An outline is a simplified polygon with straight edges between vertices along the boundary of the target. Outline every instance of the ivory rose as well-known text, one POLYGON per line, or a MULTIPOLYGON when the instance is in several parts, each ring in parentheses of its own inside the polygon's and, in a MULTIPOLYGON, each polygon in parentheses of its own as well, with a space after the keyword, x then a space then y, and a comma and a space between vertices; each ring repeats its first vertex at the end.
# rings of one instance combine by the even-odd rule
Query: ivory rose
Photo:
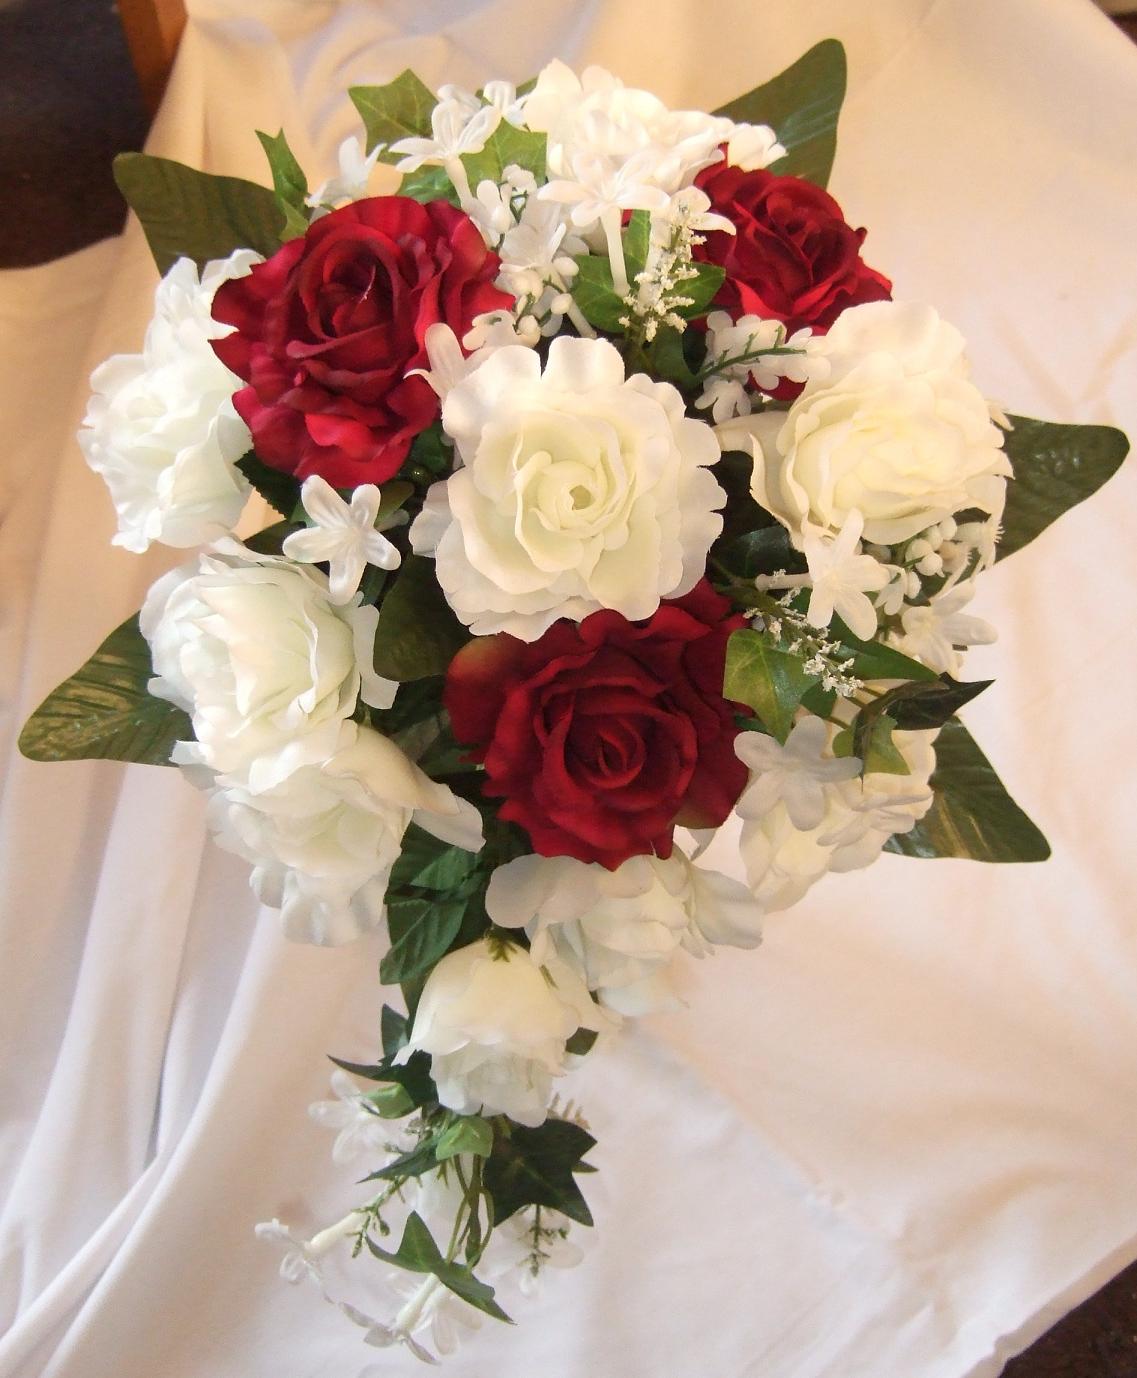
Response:
POLYGON ((447 480, 433 485, 410 534, 415 550, 435 557, 437 577, 455 614, 479 636, 501 631, 532 642, 560 618, 578 621, 601 609, 612 609, 633 620, 650 617, 663 598, 685 595, 701 577, 708 548, 722 529, 724 494, 707 468, 720 457, 717 441, 709 426, 686 416, 679 391, 640 374, 625 379, 622 357, 609 342, 565 337, 553 340, 544 370, 537 352, 520 346, 498 348, 446 393, 441 419, 465 464, 447 480))
POLYGON ((172 758, 179 764, 202 765, 219 774, 236 777, 254 793, 271 788, 300 766, 322 764, 338 749, 341 725, 353 715, 358 699, 377 707, 390 706, 396 686, 375 676, 371 668, 377 611, 354 600, 344 607, 331 602, 326 575, 283 558, 255 554, 236 541, 226 539, 212 551, 162 577, 150 589, 140 615, 140 628, 149 642, 155 675, 149 690, 191 713, 196 741, 177 743, 172 758))
POLYGON ((511 943, 484 939, 446 954, 429 973, 416 1013, 410 1039, 394 1060, 405 1063, 416 1050, 430 1054, 440 1103, 461 1114, 502 1113, 521 1124, 534 1127, 545 1121, 553 1077, 566 1070, 566 1042, 579 1027, 600 1031, 614 1023, 591 999, 581 980, 568 968, 552 960, 538 966, 527 950, 511 943))
POLYGON ((752 494, 798 538, 809 525, 836 535, 854 510, 864 514, 863 539, 886 546, 901 542, 964 509, 977 508, 995 517, 1001 514, 1011 467, 984 397, 969 380, 962 336, 929 306, 913 303, 874 302, 846 309, 815 348, 830 365, 826 378, 811 378, 787 414, 771 413, 747 420, 756 444, 752 494))

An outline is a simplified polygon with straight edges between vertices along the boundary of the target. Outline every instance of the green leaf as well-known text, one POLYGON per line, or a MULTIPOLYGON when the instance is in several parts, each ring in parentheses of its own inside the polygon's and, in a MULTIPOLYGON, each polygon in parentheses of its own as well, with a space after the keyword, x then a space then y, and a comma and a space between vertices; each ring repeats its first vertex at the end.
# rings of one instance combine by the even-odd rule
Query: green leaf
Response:
POLYGON ((397 898, 388 902, 388 921, 393 939, 391 947, 381 961, 379 974, 382 983, 390 985, 408 981, 426 972, 446 953, 460 929, 467 899, 462 897, 440 897, 435 900, 415 898, 397 898))
POLYGON ((546 150, 547 138, 545 134, 517 128, 503 119, 480 152, 462 155, 462 162, 466 169, 471 189, 476 193, 479 183, 487 179, 496 184, 501 184, 506 166, 514 165, 531 172, 539 184, 545 181, 546 150))
POLYGON ((273 191, 242 179, 206 174, 169 159, 131 152, 119 154, 114 161, 114 176, 120 191, 139 218, 158 269, 163 275, 180 256, 188 256, 201 268, 208 260, 224 258, 239 248, 250 248, 269 258, 280 248, 283 216, 273 191))
POLYGON ((897 722, 886 713, 867 715, 863 713, 858 716, 852 735, 850 754, 857 756, 862 762, 862 774, 880 773, 895 775, 907 775, 911 773, 908 764, 891 738, 897 722))
POLYGON ((432 1137, 421 1140, 414 1148, 389 1162, 382 1168, 364 1177, 361 1181, 388 1180, 416 1177, 431 1171, 438 1165, 435 1150, 437 1140, 432 1137))
POLYGON ((388 709, 371 711, 372 724, 386 735, 397 740, 422 723, 438 718, 442 712, 442 695, 444 680, 440 675, 400 684, 393 705, 388 709))
POLYGON ((329 1058, 333 1063, 352 1074, 364 1079, 403 1087, 416 1107, 437 1102, 437 1092, 430 1074, 430 1055, 416 1051, 404 1064, 395 1065, 389 1057, 377 1064, 360 1064, 334 1057, 329 1058))
POLYGON ((555 1208, 583 1225, 592 1225, 592 1217, 572 1173, 587 1170, 580 1160, 595 1145, 595 1139, 586 1131, 572 1122, 550 1118, 534 1129, 521 1126, 497 1116, 493 1151, 484 1167, 483 1182, 493 1201, 495 1221, 499 1224, 529 1204, 555 1208))
POLYGON ((805 178, 822 187, 827 185, 835 156, 837 123, 847 84, 847 66, 844 48, 838 40, 826 38, 785 71, 762 86, 728 103, 715 112, 736 121, 771 125, 788 154, 772 165, 770 171, 805 178))
MULTIPOLYGON (((348 93, 362 120, 366 131, 366 147, 369 154, 380 143, 388 145, 408 137, 425 137, 431 134, 431 114, 438 100, 412 70, 407 69, 391 82, 384 85, 351 87, 348 93)), ((384 150, 378 157, 384 163, 397 163, 403 155, 384 150)))
POLYGON ((398 194, 425 204, 439 200, 446 201, 456 207, 460 206, 459 196, 444 168, 434 165, 425 165, 404 175, 398 187, 398 194))
POLYGON ((478 856, 460 847, 444 843, 412 822, 403 836, 401 854, 392 870, 389 885, 394 891, 406 885, 452 893, 465 882, 478 865, 478 856))
MULTIPOLYGON (((583 315, 595 328, 616 334, 622 334, 625 328, 619 321, 628 314, 628 309, 614 288, 609 257, 602 254, 587 254, 575 259, 578 271, 573 283, 572 294, 583 315)), ((650 214, 645 211, 635 211, 621 237, 626 273, 630 284, 645 266, 650 240, 650 214)))
POLYGON ((494 1138, 493 1128, 487 1120, 477 1115, 462 1116, 448 1126, 439 1137, 436 1146, 436 1157, 441 1161, 465 1153, 485 1158, 491 1154, 494 1138))
POLYGON ((727 645, 726 665, 723 694, 725 698, 749 705, 779 742, 784 744, 793 725, 794 714, 805 694, 819 679, 807 673, 801 656, 776 648, 768 637, 752 629, 741 629, 732 633, 727 645))
POLYGON ((284 539, 290 534, 302 528, 289 520, 282 520, 244 539, 244 543, 248 549, 260 554, 280 555, 284 539))
POLYGON ((699 262, 691 264, 696 276, 683 282, 678 289, 683 296, 691 298, 690 304, 677 308, 677 314, 686 319, 690 320, 706 313, 725 278, 725 270, 717 265, 699 262))
POLYGON ((1016 416, 1009 418, 1015 428, 1005 435, 1004 446, 1014 468, 1014 479, 1008 483, 1002 533, 997 548, 997 559, 1002 559, 1025 546, 1058 517, 1096 492, 1119 468, 1129 449, 1128 438, 1118 429, 1101 425, 1066 425, 1016 416))
POLYGON ((408 1018, 392 1007, 385 1004, 381 1012, 381 1040, 385 1058, 392 1059, 408 1040, 408 1018))
POLYGON ((404 560, 394 583, 381 604, 375 642, 374 667, 379 676, 398 681, 416 680, 445 673, 455 653, 470 636, 450 610, 436 578, 433 560, 411 554, 404 560))
POLYGON ((653 376, 663 380, 672 382, 681 389, 689 390, 695 386, 696 381, 694 369, 686 351, 686 340, 697 338, 698 332, 693 331, 681 332, 666 325, 658 331, 654 340, 646 352, 647 371, 653 376))
POLYGON ((149 647, 140 630, 136 614, 113 631, 79 670, 49 694, 23 727, 18 746, 24 757, 39 761, 102 759, 165 765, 177 740, 193 740, 192 722, 184 711, 148 692, 147 685, 153 674, 149 647))
POLYGON ((1030 862, 1047 860, 1051 850, 1042 833, 1010 796, 989 762, 961 722, 952 719, 943 727, 935 743, 937 765, 930 782, 936 794, 931 809, 910 833, 893 836, 885 846, 889 851, 916 858, 958 857, 987 862, 1030 862))
POLYGON ((396 1119, 406 1117, 415 1107, 413 1101, 404 1087, 396 1083, 383 1086, 377 1090, 366 1094, 363 1098, 379 1117, 386 1119, 396 1119))
POLYGON ((855 636, 839 618, 834 618, 830 628, 830 636, 841 643, 842 653, 852 657, 849 669, 856 677, 864 681, 892 679, 939 682, 935 672, 892 647, 881 643, 863 640, 855 636))
POLYGON ((408 472, 417 466, 423 470, 427 481, 434 475, 449 473, 453 466, 454 458, 453 446, 447 442, 440 421, 415 437, 404 465, 404 472, 408 472))
POLYGON ((291 475, 266 464, 251 450, 235 462, 235 466, 258 493, 279 513, 286 518, 291 518, 299 501, 301 484, 291 475))
POLYGON ((368 1235, 366 1243, 373 1256, 385 1262, 412 1272, 435 1275, 446 1287, 472 1306, 498 1320, 512 1323, 509 1317, 494 1300, 494 1289, 477 1279, 467 1266, 444 1259, 428 1228, 416 1212, 412 1212, 408 1218, 399 1248, 393 1253, 383 1250, 368 1235))
POLYGON ((596 1031, 584 1028, 578 1028, 566 1043, 566 1051, 576 1056, 586 1056, 596 1042, 598 1035, 596 1031))
POLYGON ((845 49, 837 39, 824 39, 773 80, 714 111, 742 124, 769 124, 787 153, 769 168, 781 175, 802 176, 818 186, 827 186, 837 146, 837 121, 845 95, 846 75, 845 49))
POLYGON ((292 152, 282 129, 274 136, 258 130, 257 136, 267 156, 277 196, 283 201, 301 208, 308 193, 308 183, 304 173, 292 152))
POLYGON ((935 680, 900 685, 880 697, 873 706, 886 709, 901 730, 923 730, 941 727, 965 705, 991 685, 993 681, 958 682, 946 674, 935 680))
POLYGON ((747 531, 715 548, 715 556, 739 580, 752 580, 761 575, 771 575, 779 569, 789 573, 805 572, 806 566, 804 557, 792 547, 788 531, 779 523, 758 529, 747 531))

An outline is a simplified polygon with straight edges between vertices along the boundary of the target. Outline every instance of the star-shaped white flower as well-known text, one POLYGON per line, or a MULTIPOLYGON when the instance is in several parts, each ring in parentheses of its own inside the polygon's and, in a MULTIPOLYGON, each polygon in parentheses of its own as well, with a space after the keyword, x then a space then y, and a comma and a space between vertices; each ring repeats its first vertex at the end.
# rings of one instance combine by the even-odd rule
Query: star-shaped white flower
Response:
POLYGON ((909 607, 902 614, 903 635, 897 643, 901 649, 938 673, 959 674, 962 658, 957 648, 991 644, 997 639, 995 629, 984 620, 961 612, 975 594, 975 582, 969 581, 945 588, 924 606, 909 607))
POLYGON ((380 489, 371 483, 354 488, 349 505, 321 476, 313 475, 306 479, 301 490, 301 502, 312 524, 308 529, 290 534, 282 544, 282 554, 301 563, 329 562, 329 591, 332 602, 341 605, 349 603, 357 591, 366 565, 371 564, 386 570, 394 570, 402 561, 395 546, 375 528, 381 500, 380 489))
POLYGON ((365 157, 362 142, 355 136, 350 136, 340 144, 338 151, 339 175, 324 182, 305 198, 305 204, 313 208, 332 206, 366 197, 370 178, 385 144, 379 144, 365 157))
POLYGON ((794 828, 809 832, 821 825, 827 813, 826 786, 855 778, 859 773, 862 763, 856 758, 837 759, 825 755, 828 743, 828 731, 824 720, 810 716, 797 721, 784 745, 761 733, 743 732, 735 740, 735 753, 751 770, 751 781, 736 805, 736 811, 743 819, 762 819, 780 802, 784 803, 794 828))
POLYGON ((309 1117, 322 1127, 338 1130, 331 1157, 336 1164, 344 1164, 366 1152, 383 1153, 391 1136, 391 1126, 368 1108, 357 1085, 347 1073, 337 1068, 331 1075, 331 1087, 336 1099, 315 1102, 308 1106, 309 1117))
POLYGON ((864 525, 863 513, 853 508, 835 539, 817 530, 807 529, 802 539, 812 587, 807 613, 808 622, 819 628, 827 628, 836 612, 854 634, 864 640, 872 639, 877 629, 877 610, 866 594, 881 591, 890 581, 890 572, 872 556, 859 553, 859 544, 864 525))

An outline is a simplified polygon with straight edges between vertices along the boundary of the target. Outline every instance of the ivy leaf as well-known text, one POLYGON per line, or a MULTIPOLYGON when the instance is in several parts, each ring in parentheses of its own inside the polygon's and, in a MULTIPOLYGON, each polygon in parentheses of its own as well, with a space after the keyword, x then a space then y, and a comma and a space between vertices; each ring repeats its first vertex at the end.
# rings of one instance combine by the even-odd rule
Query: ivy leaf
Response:
POLYGON ((493 1128, 487 1120, 477 1115, 467 1115, 458 1119, 448 1126, 439 1137, 435 1149, 437 1160, 442 1161, 466 1152, 484 1158, 490 1155, 494 1139, 493 1128))
POLYGON ((833 619, 829 635, 840 642, 843 654, 852 656, 849 671, 863 681, 886 679, 938 682, 937 674, 926 666, 890 646, 856 637, 838 617, 833 619))
POLYGON ((291 517, 299 502, 301 484, 292 476, 266 464, 251 450, 235 462, 235 466, 264 500, 286 519, 291 517))
POLYGON ((446 201, 458 208, 460 205, 458 194, 444 168, 436 165, 426 165, 405 174, 399 184, 398 195, 410 198, 425 204, 438 200, 446 201))
POLYGON ((412 1149, 389 1162, 382 1168, 364 1177, 361 1181, 388 1180, 416 1177, 433 1170, 437 1166, 436 1149, 437 1138, 431 1137, 422 1140, 412 1149))
POLYGON ((862 713, 858 718, 851 736, 851 754, 859 757, 862 762, 862 774, 879 773, 895 775, 907 775, 911 773, 907 763, 892 739, 892 734, 897 725, 894 719, 885 712, 867 716, 862 713))
POLYGON ((437 1102, 437 1090, 430 1075, 431 1060, 428 1054, 416 1051, 406 1063, 395 1065, 389 1056, 378 1064, 362 1064, 334 1057, 329 1058, 336 1065, 354 1075, 370 1081, 401 1086, 406 1091, 414 1106, 423 1106, 437 1102))
POLYGON ((461 927, 466 905, 466 896, 440 896, 436 899, 414 898, 396 898, 388 902, 388 923, 391 931, 392 945, 381 961, 379 972, 381 981, 389 985, 405 982, 425 973, 447 952, 461 927))
POLYGON ((916 858, 956 857, 986 862, 1031 862, 1047 860, 1051 852, 1044 836, 1008 793, 996 773, 962 723, 953 719, 944 725, 935 743, 937 765, 930 782, 935 793, 931 809, 909 833, 894 835, 885 846, 888 851, 916 858))
MULTIPOLYGON (((408 137, 426 137, 432 133, 431 116, 437 101, 435 96, 409 67, 391 82, 384 85, 351 87, 348 93, 362 120, 366 131, 366 151, 370 154, 379 143, 388 145, 408 137)), ((386 148, 379 154, 379 161, 391 164, 398 162, 403 156, 386 148)))
POLYGON ((415 1211, 407 1219, 399 1249, 393 1253, 383 1250, 368 1236, 367 1245, 373 1256, 385 1262, 412 1272, 435 1275, 446 1287, 472 1306, 496 1319, 513 1324, 509 1317, 494 1300, 494 1289, 477 1279, 468 1267, 444 1258, 424 1222, 415 1211))
POLYGON ((880 705, 886 708, 900 730, 923 730, 941 727, 965 705, 991 685, 993 681, 958 682, 945 674, 936 680, 900 685, 879 698, 873 706, 880 705))
POLYGON ((752 629, 741 629, 732 633, 728 641, 723 694, 725 698, 748 705, 781 744, 785 744, 793 724, 795 712, 806 692, 819 682, 818 677, 807 674, 802 657, 775 647, 767 637, 752 629))
MULTIPOLYGON (((594 327, 615 334, 622 334, 625 328, 619 321, 628 314, 628 308, 614 287, 609 257, 602 254, 587 254, 575 258, 578 269, 571 293, 583 315, 594 327)), ((645 266, 650 239, 650 214, 645 211, 635 211, 621 237, 626 273, 630 284, 645 266)))
POLYGON ((462 162, 467 172, 470 186, 475 193, 480 182, 487 179, 498 185, 503 181, 505 167, 514 165, 531 172, 539 184, 545 180, 547 138, 545 134, 518 128, 503 120, 479 152, 462 155, 462 162))
POLYGON ((585 1226, 594 1222, 572 1173, 587 1170, 581 1159, 595 1145, 595 1139, 586 1131, 572 1122, 550 1118, 536 1128, 528 1128, 498 1116, 493 1150, 484 1167, 483 1182, 493 1201, 495 1222, 500 1223, 527 1205, 539 1205, 557 1209, 585 1226))
POLYGON ((699 262, 690 264, 696 276, 683 282, 678 290, 683 296, 691 299, 689 304, 676 308, 679 315, 685 319, 693 319, 706 313, 725 278, 725 271, 721 266, 699 262))
POLYGON ((1014 416, 1010 418, 1015 429, 1005 435, 1004 447, 1014 467, 1014 479, 1008 483, 1002 533, 997 548, 997 559, 1002 559, 1028 544, 1060 515, 1085 500, 1117 472, 1129 449, 1128 437, 1115 428, 1099 425, 1067 425, 1014 416))
POLYGON ((814 46, 789 68, 760 87, 728 103, 713 113, 741 122, 771 125, 788 154, 770 166, 773 173, 802 177, 822 187, 827 185, 835 156, 837 124, 847 85, 847 65, 843 44, 831 37, 814 46))
POLYGON ((308 185, 306 177, 290 148, 282 129, 274 136, 258 130, 257 135, 267 156, 273 180, 274 188, 283 218, 282 239, 288 240, 302 236, 307 230, 309 222, 305 201, 308 194, 308 185))
POLYGON ((444 674, 457 650, 465 643, 469 635, 450 609, 435 576, 433 560, 414 554, 404 559, 394 583, 381 605, 375 640, 374 667, 379 676, 398 681, 411 681, 444 674))
POLYGON ((283 216, 275 195, 269 189, 241 179, 203 173, 175 161, 146 154, 130 152, 119 154, 114 161, 114 174, 117 185, 141 223, 159 271, 163 276, 180 256, 190 257, 200 268, 211 259, 227 258, 235 249, 249 248, 269 257, 281 247, 283 216))
POLYGON ((151 695, 146 687, 153 674, 149 647, 140 630, 137 613, 111 632, 88 661, 49 695, 26 722, 19 738, 19 749, 26 758, 39 761, 105 759, 167 766, 174 743, 194 738, 189 715, 175 705, 151 695))

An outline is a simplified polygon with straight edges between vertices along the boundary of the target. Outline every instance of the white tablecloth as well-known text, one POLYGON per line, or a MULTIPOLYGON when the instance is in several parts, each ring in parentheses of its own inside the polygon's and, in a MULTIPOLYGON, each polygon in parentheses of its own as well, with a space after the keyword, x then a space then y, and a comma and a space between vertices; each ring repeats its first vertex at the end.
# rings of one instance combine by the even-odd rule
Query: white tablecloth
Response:
MULTIPOLYGON (((1041 868, 885 859, 869 872, 826 880, 796 910, 770 919, 765 946, 689 967, 684 1012, 641 1022, 584 1065, 572 1085, 600 1139, 587 1189, 599 1225, 582 1268, 555 1277, 513 1330, 488 1326, 450 1365, 455 1377, 994 1378, 1006 1358, 1137 1254, 1137 921, 1131 879, 1137 772, 1128 713, 1136 680, 1137 470, 1130 468, 1105 493, 985 579, 974 610, 1001 627, 1000 643, 973 654, 968 673, 999 678, 967 717, 1012 790, 1047 831, 1056 855, 1041 868)), ((109 352, 139 347, 154 278, 137 226, 123 237, 44 268, 0 275, 0 406, 5 417, 0 546, 2 1044, 6 1057, 0 1149, 2 1378, 295 1378, 354 1372, 368 1358, 409 1373, 406 1351, 378 1355, 311 1292, 286 1289, 251 1223, 278 1214, 302 1225, 337 1218, 356 1198, 303 1109, 326 1091, 324 1051, 364 1057, 376 1051, 375 948, 329 951, 290 947, 248 894, 246 868, 205 840, 200 797, 172 771, 105 764, 30 765, 13 753, 18 722, 139 600, 170 555, 112 552, 110 503, 72 444, 87 369, 109 352)), ((853 223, 870 225, 866 259, 894 277, 897 295, 929 299, 966 332, 983 388, 1017 412, 1137 428, 1137 54, 1088 0, 715 0, 587 0, 385 0, 384 4, 199 0, 150 149, 217 171, 264 178, 253 129, 284 126, 311 175, 323 175, 354 120, 343 89, 414 66, 429 83, 527 77, 551 56, 601 61, 675 105, 708 108, 762 81, 829 33, 847 43, 851 78, 832 187, 853 223)))

